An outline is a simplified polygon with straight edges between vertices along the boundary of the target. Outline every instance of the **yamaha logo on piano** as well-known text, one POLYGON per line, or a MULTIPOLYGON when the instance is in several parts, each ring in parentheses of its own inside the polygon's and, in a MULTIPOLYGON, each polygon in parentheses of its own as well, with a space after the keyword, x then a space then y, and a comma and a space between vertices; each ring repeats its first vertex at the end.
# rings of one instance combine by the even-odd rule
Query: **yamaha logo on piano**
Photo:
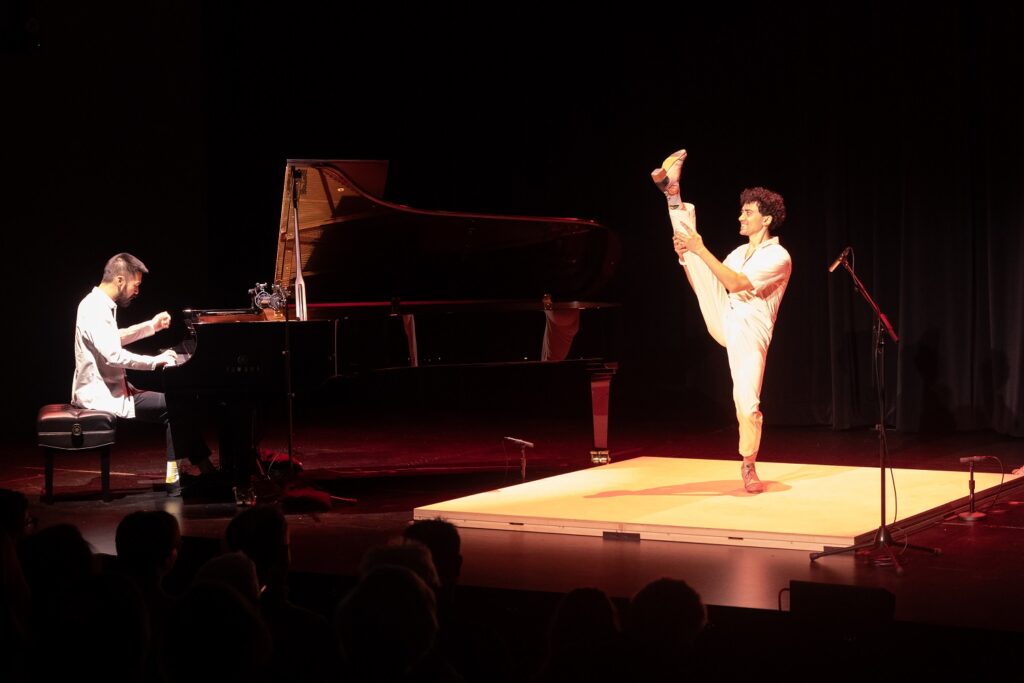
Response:
POLYGON ((236 357, 234 365, 228 365, 224 370, 229 374, 237 375, 242 374, 246 375, 259 374, 263 373, 263 367, 259 362, 245 355, 236 357))

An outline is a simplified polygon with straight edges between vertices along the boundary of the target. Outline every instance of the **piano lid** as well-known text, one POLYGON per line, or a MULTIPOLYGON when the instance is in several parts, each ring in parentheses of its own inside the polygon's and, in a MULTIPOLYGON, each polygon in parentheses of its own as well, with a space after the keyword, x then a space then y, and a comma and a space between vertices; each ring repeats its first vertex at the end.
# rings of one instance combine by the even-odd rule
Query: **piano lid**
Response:
POLYGON ((582 219, 506 216, 421 210, 381 200, 387 169, 387 161, 289 160, 286 165, 274 280, 292 286, 294 279, 294 247, 291 193, 293 167, 299 171, 299 236, 303 274, 309 303, 472 299, 538 300, 546 294, 556 301, 603 298, 619 257, 617 236, 602 224, 582 219))

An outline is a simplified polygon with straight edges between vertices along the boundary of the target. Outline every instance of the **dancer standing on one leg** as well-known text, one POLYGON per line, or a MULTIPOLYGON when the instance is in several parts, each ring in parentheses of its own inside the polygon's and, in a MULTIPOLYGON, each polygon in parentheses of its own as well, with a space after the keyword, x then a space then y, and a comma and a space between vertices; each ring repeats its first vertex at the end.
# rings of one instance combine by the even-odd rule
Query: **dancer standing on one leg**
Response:
POLYGON ((741 473, 745 491, 758 494, 765 489, 756 472, 755 465, 760 443, 763 417, 760 408, 760 393, 767 354, 779 308, 791 274, 791 258, 776 236, 785 219, 785 205, 780 194, 759 187, 744 190, 740 196, 739 232, 749 240, 720 261, 706 248, 696 226, 694 205, 680 201, 679 178, 686 153, 683 149, 668 157, 662 167, 652 172, 652 178, 666 196, 674 232, 674 247, 687 278, 697 297, 700 309, 711 336, 727 350, 739 429, 739 455, 743 458, 741 473))

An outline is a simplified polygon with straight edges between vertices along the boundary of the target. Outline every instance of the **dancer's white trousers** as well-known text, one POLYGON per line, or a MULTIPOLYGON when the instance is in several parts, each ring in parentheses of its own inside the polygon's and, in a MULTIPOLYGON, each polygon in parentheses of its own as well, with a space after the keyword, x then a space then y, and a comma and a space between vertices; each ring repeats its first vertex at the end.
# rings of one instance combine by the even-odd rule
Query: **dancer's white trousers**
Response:
MULTIPOLYGON (((733 385, 733 396, 739 428, 738 453, 745 457, 755 457, 758 453, 762 431, 763 416, 760 410, 760 396, 767 353, 773 330, 772 325, 767 325, 743 302, 730 298, 726 289, 700 257, 686 251, 683 262, 709 333, 718 343, 726 348, 733 385)), ((695 210, 692 204, 684 204, 681 208, 669 210, 674 230, 680 232, 695 228, 695 210)))

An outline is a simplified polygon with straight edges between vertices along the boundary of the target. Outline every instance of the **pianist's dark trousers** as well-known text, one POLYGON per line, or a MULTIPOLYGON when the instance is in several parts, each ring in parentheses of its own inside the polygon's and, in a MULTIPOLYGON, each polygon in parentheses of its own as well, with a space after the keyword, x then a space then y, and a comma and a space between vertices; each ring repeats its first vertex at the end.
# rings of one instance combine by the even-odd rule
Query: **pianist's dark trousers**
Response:
POLYGON ((160 423, 165 424, 167 457, 168 461, 187 458, 195 465, 210 457, 211 452, 203 439, 202 432, 202 413, 199 402, 186 395, 179 394, 167 395, 159 392, 140 390, 132 388, 135 405, 136 419, 145 422, 160 423))

